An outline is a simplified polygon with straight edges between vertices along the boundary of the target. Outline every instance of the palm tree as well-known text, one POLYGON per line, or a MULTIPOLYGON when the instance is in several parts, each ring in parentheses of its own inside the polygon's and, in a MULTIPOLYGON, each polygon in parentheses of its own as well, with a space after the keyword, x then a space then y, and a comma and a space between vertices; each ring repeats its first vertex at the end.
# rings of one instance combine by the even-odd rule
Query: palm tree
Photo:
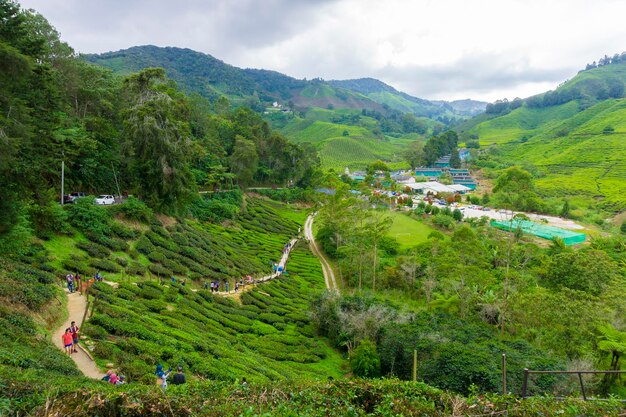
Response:
POLYGON ((619 370, 619 361, 622 354, 626 353, 626 332, 619 331, 609 324, 605 326, 599 326, 598 329, 602 335, 599 336, 598 349, 601 351, 609 353, 612 355, 611 360, 611 370, 619 370))
MULTIPOLYGON (((612 354, 611 359, 610 369, 615 371, 620 369, 619 361, 622 354, 626 353, 626 333, 615 329, 610 323, 605 326, 599 326, 598 329, 600 333, 598 344, 598 349, 603 352, 612 354)), ((617 378, 617 374, 606 374, 603 380, 603 390, 608 392, 611 383, 614 383, 617 378)))

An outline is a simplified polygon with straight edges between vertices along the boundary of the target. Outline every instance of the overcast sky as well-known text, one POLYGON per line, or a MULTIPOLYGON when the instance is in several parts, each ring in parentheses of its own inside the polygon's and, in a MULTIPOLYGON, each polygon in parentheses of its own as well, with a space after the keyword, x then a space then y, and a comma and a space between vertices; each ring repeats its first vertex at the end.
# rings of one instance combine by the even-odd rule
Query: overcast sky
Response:
POLYGON ((96 53, 118 50, 138 45, 177 46, 204 52, 235 66, 276 70, 297 78, 340 79, 374 77, 417 97, 447 100, 469 98, 490 101, 503 98, 524 97, 552 89, 601 55, 626 51, 626 1, 612 0, 330 0, 20 0, 23 7, 32 8, 43 14, 77 52, 96 53))

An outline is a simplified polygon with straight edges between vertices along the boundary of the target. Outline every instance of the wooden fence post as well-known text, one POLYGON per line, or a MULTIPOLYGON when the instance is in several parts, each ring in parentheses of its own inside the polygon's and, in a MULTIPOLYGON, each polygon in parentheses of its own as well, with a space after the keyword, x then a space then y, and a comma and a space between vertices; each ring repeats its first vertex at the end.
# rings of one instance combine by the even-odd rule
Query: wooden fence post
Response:
POLYGON ((87 301, 86 308, 82 319, 80 328, 82 329, 82 327, 86 319, 87 315, 89 311, 90 303, 88 299, 87 301))
POLYGON ((521 397, 524 398, 526 398, 527 394, 528 380, 529 372, 528 368, 525 368, 524 371, 524 375, 522 389, 522 393, 521 397))
POLYGON ((413 375, 413 382, 416 382, 417 378, 417 351, 418 350, 414 349, 413 354, 413 372, 412 377, 413 375))

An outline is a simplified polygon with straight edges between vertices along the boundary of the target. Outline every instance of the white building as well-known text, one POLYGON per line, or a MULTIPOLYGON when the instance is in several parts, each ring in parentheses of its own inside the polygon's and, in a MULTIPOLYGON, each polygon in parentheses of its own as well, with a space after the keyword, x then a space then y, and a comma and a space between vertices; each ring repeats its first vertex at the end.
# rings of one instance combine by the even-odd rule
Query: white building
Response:
POLYGON ((411 188, 415 192, 426 194, 430 193, 434 195, 438 195, 441 193, 448 193, 452 194, 456 193, 460 193, 462 194, 470 190, 469 188, 462 185, 457 184, 449 185, 445 185, 438 182, 432 181, 427 182, 422 182, 406 183, 402 185, 411 188))

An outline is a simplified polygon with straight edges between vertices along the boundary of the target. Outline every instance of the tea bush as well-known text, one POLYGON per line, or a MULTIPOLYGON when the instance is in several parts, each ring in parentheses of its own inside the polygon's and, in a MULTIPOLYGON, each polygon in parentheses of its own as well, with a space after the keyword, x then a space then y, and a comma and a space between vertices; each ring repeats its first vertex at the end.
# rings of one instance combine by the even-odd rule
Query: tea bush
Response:
POLYGON ((121 271, 121 270, 120 266, 116 263, 106 259, 92 259, 90 263, 92 267, 93 267, 97 270, 99 270, 116 273, 121 271))

